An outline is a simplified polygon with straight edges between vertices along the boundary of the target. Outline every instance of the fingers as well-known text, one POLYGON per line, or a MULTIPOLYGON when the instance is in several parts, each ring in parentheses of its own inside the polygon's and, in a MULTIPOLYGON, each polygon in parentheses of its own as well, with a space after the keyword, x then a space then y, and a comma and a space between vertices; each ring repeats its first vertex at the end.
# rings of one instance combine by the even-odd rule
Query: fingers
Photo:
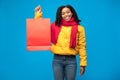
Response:
POLYGON ((82 76, 84 74, 85 70, 84 66, 83 68, 82 66, 80 69, 80 75, 82 76))
POLYGON ((40 5, 39 5, 35 8, 35 12, 39 11, 40 9, 40 5))

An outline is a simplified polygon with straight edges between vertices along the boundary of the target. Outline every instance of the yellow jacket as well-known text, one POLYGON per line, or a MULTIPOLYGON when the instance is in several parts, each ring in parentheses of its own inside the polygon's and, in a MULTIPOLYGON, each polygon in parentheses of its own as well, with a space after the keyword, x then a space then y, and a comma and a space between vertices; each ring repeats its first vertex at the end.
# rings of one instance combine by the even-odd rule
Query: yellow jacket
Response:
POLYGON ((42 18, 42 12, 35 12, 34 18, 36 19, 41 18, 42 18))
POLYGON ((77 42, 76 40, 76 48, 74 49, 69 47, 70 41, 70 39, 71 27, 66 27, 62 26, 61 32, 59 34, 58 39, 56 45, 52 44, 51 49, 52 53, 56 54, 65 55, 75 55, 79 54, 80 60, 80 66, 86 66, 87 65, 86 60, 86 45, 85 36, 85 32, 83 26, 79 25, 78 26, 78 32, 76 36, 77 40, 76 38, 77 42))
MULTIPOLYGON (((85 31, 83 26, 79 25, 78 26, 78 32, 76 36, 76 41, 77 39, 76 44, 76 45, 75 49, 69 47, 70 41, 71 26, 68 27, 62 26, 62 28, 59 34, 58 39, 56 45, 52 44, 51 47, 51 51, 53 54, 68 55, 75 55, 79 54, 80 60, 80 66, 87 66, 86 53, 86 44, 85 31)), ((38 15, 36 14, 35 16, 38 16, 37 18, 39 18, 39 16, 38 17, 39 14, 38 15)))

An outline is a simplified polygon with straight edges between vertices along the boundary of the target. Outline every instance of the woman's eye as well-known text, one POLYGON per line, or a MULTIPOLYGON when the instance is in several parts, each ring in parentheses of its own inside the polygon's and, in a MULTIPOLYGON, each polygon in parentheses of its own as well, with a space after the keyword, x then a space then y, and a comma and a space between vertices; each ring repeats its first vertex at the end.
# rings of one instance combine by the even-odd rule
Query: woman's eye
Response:
POLYGON ((69 12, 71 11, 67 12, 67 13, 71 13, 69 12))

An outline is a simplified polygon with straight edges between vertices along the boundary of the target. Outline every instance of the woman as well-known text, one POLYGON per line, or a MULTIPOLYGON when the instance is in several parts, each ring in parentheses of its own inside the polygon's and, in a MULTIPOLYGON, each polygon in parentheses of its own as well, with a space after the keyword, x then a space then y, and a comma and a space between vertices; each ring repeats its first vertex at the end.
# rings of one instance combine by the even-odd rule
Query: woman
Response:
MULTIPOLYGON (((85 71, 85 67, 87 66, 86 53, 86 47, 85 32, 83 26, 82 26, 79 24, 80 20, 79 20, 76 12, 72 6, 68 5, 64 6, 60 6, 57 11, 56 16, 56 20, 51 25, 51 40, 52 44, 51 47, 51 51, 54 55, 53 60, 53 65, 52 63, 53 68, 54 78, 56 80, 64 80, 65 77, 66 79, 67 80, 75 80, 76 74, 77 64, 76 59, 76 55, 79 54, 80 58, 80 75, 83 75, 85 71)), ((38 14, 34 15, 37 16, 37 15, 38 14)))

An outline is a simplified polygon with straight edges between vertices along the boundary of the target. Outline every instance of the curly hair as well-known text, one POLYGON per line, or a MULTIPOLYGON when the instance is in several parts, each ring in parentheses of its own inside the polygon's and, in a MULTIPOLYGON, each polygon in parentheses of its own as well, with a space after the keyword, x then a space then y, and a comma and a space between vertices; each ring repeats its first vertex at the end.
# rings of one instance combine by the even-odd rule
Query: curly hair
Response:
POLYGON ((75 10, 71 5, 64 5, 66 6, 61 6, 57 9, 56 16, 55 24, 58 26, 60 26, 62 18, 62 9, 66 7, 67 9, 68 7, 73 14, 72 17, 74 18, 77 23, 78 21, 78 25, 80 21, 81 22, 81 20, 79 20, 79 19, 75 10))

